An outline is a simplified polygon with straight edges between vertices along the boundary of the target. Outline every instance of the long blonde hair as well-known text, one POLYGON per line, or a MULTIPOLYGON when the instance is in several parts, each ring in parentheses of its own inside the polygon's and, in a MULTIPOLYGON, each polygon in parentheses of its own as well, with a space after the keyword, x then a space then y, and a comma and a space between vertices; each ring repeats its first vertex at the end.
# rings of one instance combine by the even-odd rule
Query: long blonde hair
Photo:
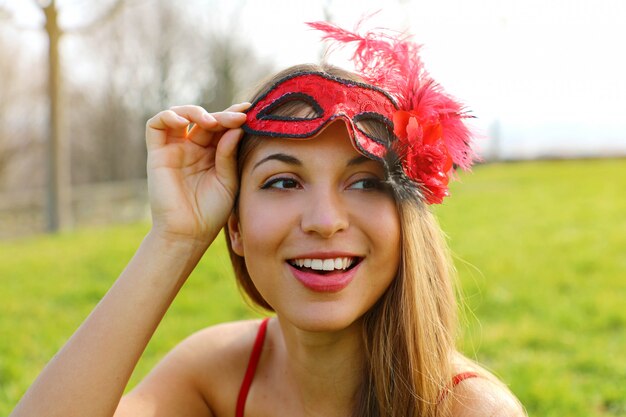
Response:
POLYGON ((397 417, 404 416, 446 416, 447 412, 440 401, 441 395, 445 391, 453 373, 451 368, 456 326, 456 307, 448 252, 439 227, 434 217, 425 205, 404 201, 398 203, 402 232, 402 248, 401 261, 397 276, 383 297, 364 317, 363 333, 368 364, 366 379, 368 389, 362 389, 354 416, 360 415, 397 417))
MULTIPOLYGON (((451 356, 454 352, 454 331, 456 327, 456 306, 451 276, 452 270, 447 248, 440 229, 434 217, 424 203, 396 198, 402 232, 402 248, 401 261, 397 275, 384 294, 363 318, 363 337, 366 359, 362 384, 356 396, 353 411, 353 417, 432 417, 449 415, 439 400, 452 376, 451 356)), ((245 265, 245 259, 233 252, 227 229, 225 234, 230 255, 238 284, 250 301, 263 309, 272 311, 272 308, 256 289, 245 265)), ((303 71, 316 71, 346 79, 361 81, 357 75, 333 66, 302 65, 289 68, 273 77, 259 91, 257 98, 278 80, 292 73, 303 71)), ((247 137, 242 140, 238 156, 239 172, 251 150, 263 138, 247 137)), ((298 111, 296 102, 293 108, 284 111, 298 111)))

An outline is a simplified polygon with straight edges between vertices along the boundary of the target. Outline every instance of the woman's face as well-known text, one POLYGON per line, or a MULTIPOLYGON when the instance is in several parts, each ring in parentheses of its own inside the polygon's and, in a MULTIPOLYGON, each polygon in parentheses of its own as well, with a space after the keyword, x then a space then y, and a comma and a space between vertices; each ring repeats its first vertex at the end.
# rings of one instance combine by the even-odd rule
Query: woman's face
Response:
POLYGON ((338 330, 349 326, 362 316, 382 295, 396 275, 400 257, 400 223, 394 199, 380 186, 385 176, 382 165, 359 154, 352 146, 344 122, 338 121, 329 125, 321 134, 310 140, 267 138, 251 151, 242 169, 238 213, 229 220, 233 250, 245 259, 247 269, 259 292, 281 317, 303 329, 313 331, 338 330))

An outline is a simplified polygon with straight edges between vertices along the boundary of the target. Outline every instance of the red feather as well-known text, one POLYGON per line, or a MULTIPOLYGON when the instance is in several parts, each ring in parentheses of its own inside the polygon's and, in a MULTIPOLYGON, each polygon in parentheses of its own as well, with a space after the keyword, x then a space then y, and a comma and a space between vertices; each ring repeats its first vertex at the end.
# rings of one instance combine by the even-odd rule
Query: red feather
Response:
MULTIPOLYGON (((395 98, 401 111, 406 111, 422 126, 438 127, 435 131, 441 131, 441 138, 449 156, 456 165, 464 169, 469 169, 473 161, 473 153, 471 146, 472 133, 464 122, 469 116, 461 103, 446 93, 440 85, 436 83, 425 69, 420 56, 421 45, 414 43, 408 34, 381 30, 375 31, 367 31, 362 34, 349 31, 328 22, 309 22, 309 26, 323 33, 323 39, 330 42, 332 47, 354 46, 354 52, 351 58, 355 66, 355 70, 369 83, 384 89, 395 98)), ((416 149, 406 150, 403 165, 408 164, 407 158, 420 153, 422 138, 409 137, 404 144, 416 149)), ((424 181, 423 175, 408 175, 419 181, 428 189, 428 181, 424 181)), ((415 166, 404 166, 406 173, 415 171, 415 166)), ((401 126, 400 131, 406 131, 406 126, 401 126)))
POLYGON ((421 46, 411 41, 411 37, 407 34, 378 31, 369 31, 361 35, 327 22, 308 22, 309 26, 324 33, 323 40, 336 42, 334 46, 342 46, 353 43, 355 49, 352 58, 357 72, 362 75, 367 82, 382 88, 395 97, 402 110, 416 110, 426 119, 438 116, 444 130, 444 140, 455 163, 466 169, 471 165, 472 154, 469 148, 471 133, 463 121, 468 116, 462 105, 450 96, 433 80, 425 69, 419 54, 421 46))

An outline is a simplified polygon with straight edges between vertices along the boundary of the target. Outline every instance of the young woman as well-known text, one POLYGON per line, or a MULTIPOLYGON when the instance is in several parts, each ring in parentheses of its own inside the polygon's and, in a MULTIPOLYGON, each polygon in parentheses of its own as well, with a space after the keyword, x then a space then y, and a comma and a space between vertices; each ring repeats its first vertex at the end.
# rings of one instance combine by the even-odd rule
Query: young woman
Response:
POLYGON ((210 113, 196 106, 176 107, 157 114, 147 123, 148 177, 153 226, 130 263, 90 316, 49 364, 12 413, 12 417, 31 416, 192 416, 521 416, 525 414, 514 396, 493 376, 457 352, 454 346, 455 310, 450 263, 441 232, 427 206, 444 198, 452 164, 466 165, 471 156, 461 108, 421 72, 418 87, 406 104, 390 83, 373 82, 371 70, 355 74, 327 66, 297 66, 279 74, 262 88, 252 103, 235 104, 224 112, 210 113), (132 371, 159 322, 199 259, 224 226, 237 279, 252 301, 276 314, 267 319, 230 323, 208 328, 184 340, 127 396, 122 395, 132 371))

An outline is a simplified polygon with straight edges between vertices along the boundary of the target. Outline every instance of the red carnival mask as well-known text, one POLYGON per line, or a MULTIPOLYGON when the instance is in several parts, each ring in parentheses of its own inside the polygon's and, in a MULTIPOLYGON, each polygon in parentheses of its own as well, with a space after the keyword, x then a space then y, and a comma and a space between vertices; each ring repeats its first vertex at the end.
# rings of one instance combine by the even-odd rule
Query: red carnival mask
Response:
POLYGON ((367 84, 340 78, 317 72, 299 72, 288 76, 280 80, 254 102, 247 112, 247 120, 242 130, 250 134, 262 136, 309 139, 318 134, 331 122, 337 119, 344 119, 352 142, 359 152, 370 158, 382 159, 390 146, 389 137, 393 137, 393 115, 397 108, 395 101, 383 90, 367 84), (312 117, 282 116, 274 114, 281 106, 293 102, 305 102, 313 111, 312 117), (376 137, 362 128, 362 122, 382 123, 390 134, 383 138, 376 137))

